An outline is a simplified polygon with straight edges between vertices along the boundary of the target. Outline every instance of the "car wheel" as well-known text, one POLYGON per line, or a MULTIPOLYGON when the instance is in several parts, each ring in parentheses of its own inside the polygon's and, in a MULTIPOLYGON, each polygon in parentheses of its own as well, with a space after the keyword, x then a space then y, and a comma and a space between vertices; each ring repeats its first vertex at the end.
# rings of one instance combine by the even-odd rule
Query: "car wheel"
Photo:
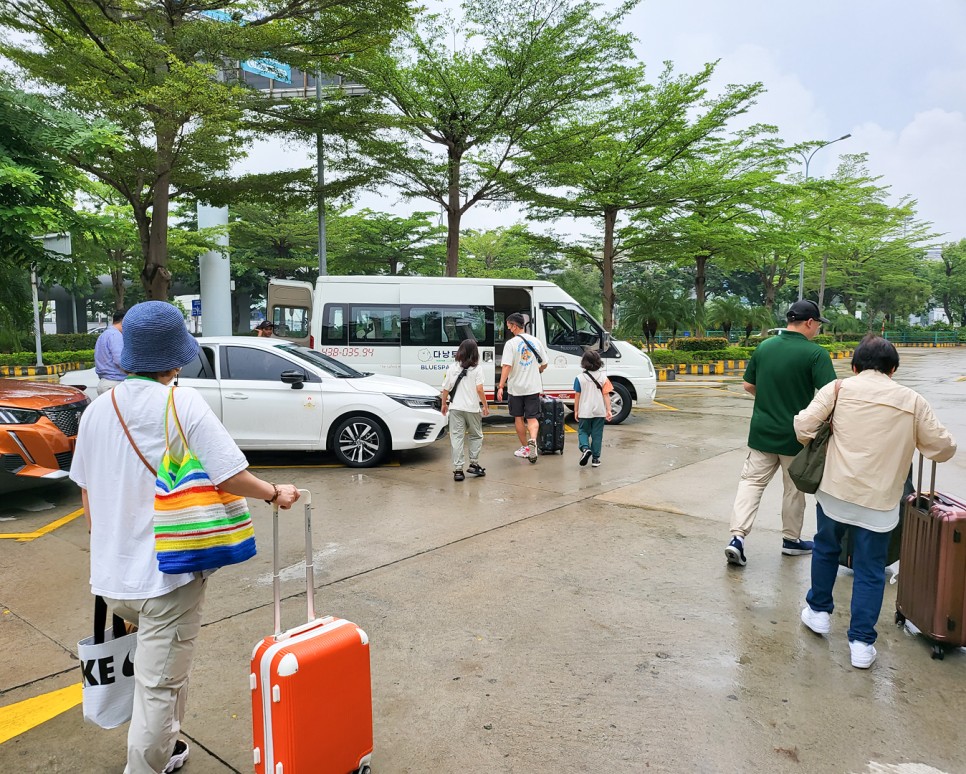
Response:
POLYGON ((613 389, 611 393, 611 403, 612 419, 607 423, 613 425, 620 424, 630 415, 633 403, 630 391, 622 384, 618 382, 612 383, 613 389))
POLYGON ((379 422, 369 416, 355 415, 342 419, 336 426, 332 436, 332 450, 340 462, 350 467, 371 467, 379 464, 389 451, 389 439, 386 431, 379 422))

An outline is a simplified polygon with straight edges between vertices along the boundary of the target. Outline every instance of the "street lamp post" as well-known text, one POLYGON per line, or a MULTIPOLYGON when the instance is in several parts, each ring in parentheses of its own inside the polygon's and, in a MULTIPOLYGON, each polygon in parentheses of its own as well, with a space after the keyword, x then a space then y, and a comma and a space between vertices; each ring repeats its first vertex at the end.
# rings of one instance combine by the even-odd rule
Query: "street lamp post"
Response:
MULTIPOLYGON (((802 151, 798 151, 805 163, 805 182, 809 181, 809 169, 810 161, 818 151, 827 146, 850 138, 852 134, 848 133, 840 137, 820 144, 809 154, 807 155, 802 151)), ((804 256, 800 262, 798 294, 798 300, 802 300, 803 296, 804 272, 804 256)), ((825 272, 827 255, 823 257, 823 278, 825 272)), ((822 298, 819 305, 821 307, 822 298)))

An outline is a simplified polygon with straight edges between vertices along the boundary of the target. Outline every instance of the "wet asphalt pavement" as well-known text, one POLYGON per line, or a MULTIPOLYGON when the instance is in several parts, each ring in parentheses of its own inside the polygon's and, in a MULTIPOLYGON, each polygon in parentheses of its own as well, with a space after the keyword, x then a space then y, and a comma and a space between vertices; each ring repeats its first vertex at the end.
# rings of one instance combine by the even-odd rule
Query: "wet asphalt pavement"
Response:
MULTIPOLYGON (((770 486, 747 544, 748 566, 727 566, 723 552, 752 403, 734 377, 717 381, 695 378, 660 384, 656 404, 605 433, 601 468, 577 467, 576 434, 568 432, 566 453, 531 465, 512 456, 516 438, 507 422, 488 423, 484 451, 487 478, 452 482, 446 445, 397 457, 387 467, 361 472, 331 467, 328 455, 252 456, 269 480, 294 482, 315 492, 316 608, 359 622, 371 638, 376 772, 758 772, 957 774, 966 770, 961 718, 966 717, 966 653, 958 650, 935 662, 924 640, 892 623, 896 585, 888 586, 879 626, 878 661, 868 672, 851 668, 846 635, 851 576, 841 573, 830 637, 821 638, 804 629, 798 618, 808 584, 809 559, 780 555, 779 482, 770 486)), ((7 657, 0 669, 0 738, 18 704, 79 682, 75 645, 90 626, 86 528, 77 519, 33 541, 0 540, 0 642, 7 657)), ((260 553, 246 564, 221 570, 212 578, 183 731, 192 748, 185 774, 252 771, 248 677, 251 648, 272 626, 269 509, 253 502, 260 553)), ((0 743, 0 770, 24 772, 121 772, 124 764, 124 728, 106 732, 84 724, 77 706, 0 743)), ((966 350, 905 350, 897 379, 922 392, 961 443, 966 437, 966 350)), ((3 499, 0 532, 31 532, 80 507, 76 490, 66 487, 3 499)), ((288 514, 281 549, 286 569, 284 624, 296 625, 303 614, 300 514, 288 514)), ((966 453, 940 467, 939 489, 966 496, 966 453)), ((806 533, 815 528, 811 503, 806 514, 806 533)))

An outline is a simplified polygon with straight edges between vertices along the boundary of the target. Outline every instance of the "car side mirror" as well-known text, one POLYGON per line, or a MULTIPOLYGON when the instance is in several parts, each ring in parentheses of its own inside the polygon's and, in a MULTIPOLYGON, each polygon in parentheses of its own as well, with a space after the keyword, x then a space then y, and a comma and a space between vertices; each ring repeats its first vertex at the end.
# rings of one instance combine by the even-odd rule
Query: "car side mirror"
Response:
POLYGON ((305 374, 300 371, 294 370, 289 370, 287 371, 283 371, 280 375, 281 382, 292 385, 292 389, 302 389, 305 378, 305 374))

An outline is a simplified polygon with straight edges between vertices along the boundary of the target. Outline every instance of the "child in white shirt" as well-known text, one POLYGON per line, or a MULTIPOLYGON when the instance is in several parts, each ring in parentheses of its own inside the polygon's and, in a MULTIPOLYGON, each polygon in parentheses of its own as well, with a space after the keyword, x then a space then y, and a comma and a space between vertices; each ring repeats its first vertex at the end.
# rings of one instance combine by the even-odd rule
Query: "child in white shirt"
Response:
POLYGON ((453 475, 455 481, 462 481, 466 478, 463 470, 464 460, 464 446, 468 445, 469 461, 467 472, 478 477, 485 477, 485 470, 479 463, 483 440, 482 417, 490 414, 485 396, 483 371, 479 364, 479 350, 475 339, 466 339, 461 344, 455 356, 456 362, 448 368, 443 384, 442 395, 442 413, 449 416, 449 430, 452 448, 453 475))
POLYGON ((612 418, 610 395, 613 389, 612 385, 603 370, 601 357, 597 351, 586 351, 581 360, 582 373, 577 376, 574 383, 574 415, 578 422, 578 438, 580 453, 579 465, 584 466, 592 459, 592 467, 599 467, 600 461, 603 429, 606 421, 612 418))

